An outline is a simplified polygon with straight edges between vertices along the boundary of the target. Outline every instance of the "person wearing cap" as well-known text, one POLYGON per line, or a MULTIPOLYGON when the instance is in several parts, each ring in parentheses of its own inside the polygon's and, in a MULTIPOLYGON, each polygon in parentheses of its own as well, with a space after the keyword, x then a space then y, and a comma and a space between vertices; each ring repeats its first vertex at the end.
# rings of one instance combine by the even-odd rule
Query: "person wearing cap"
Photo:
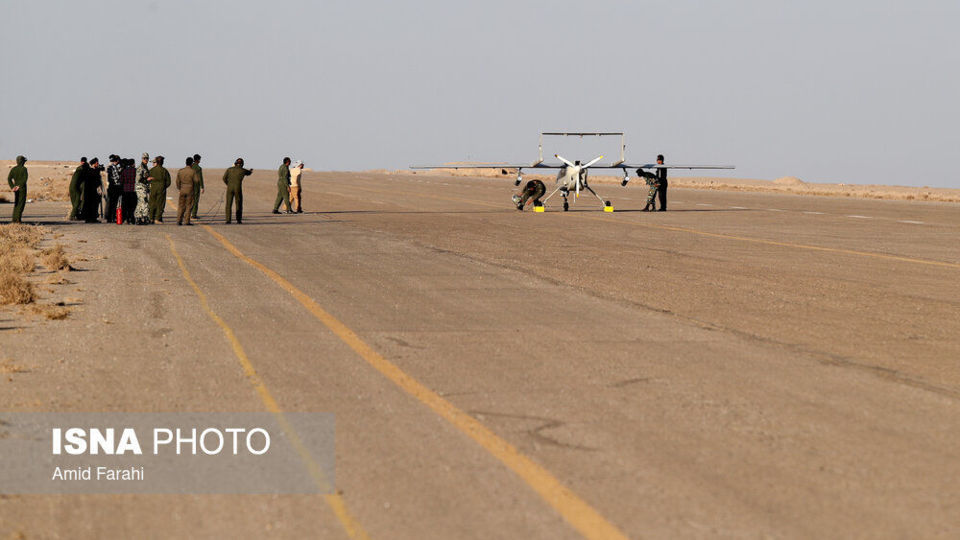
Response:
POLYGON ((148 165, 149 163, 149 154, 143 152, 140 165, 137 169, 135 190, 136 196, 136 206, 133 213, 135 223, 139 225, 150 223, 149 204, 150 178, 148 165))
POLYGON ((9 171, 7 179, 9 187, 14 193, 15 202, 12 217, 12 223, 21 223, 22 217, 26 202, 27 190, 28 171, 25 165, 27 159, 22 154, 16 157, 16 165, 9 171))
POLYGON ((302 161, 299 160, 295 162, 290 170, 290 196, 291 208, 297 213, 302 213, 301 202, 301 187, 300 182, 304 165, 302 161))
POLYGON ((233 167, 226 169, 223 175, 223 181, 226 186, 225 201, 225 210, 226 224, 230 224, 232 220, 232 208, 234 199, 236 199, 236 216, 238 225, 242 223, 242 207, 243 209, 242 183, 245 177, 251 175, 253 170, 243 168, 244 162, 243 158, 237 158, 233 167))
POLYGON ((81 157, 80 164, 75 170, 71 178, 69 186, 69 195, 71 203, 71 211, 68 220, 75 220, 79 219, 79 213, 82 201, 82 194, 81 187, 82 177, 86 174, 85 169, 89 167, 86 157, 81 157))
POLYGON ((194 194, 192 210, 192 218, 197 219, 198 214, 200 194, 204 192, 204 185, 202 169, 200 165, 201 156, 198 154, 194 154, 192 168, 197 174, 197 180, 194 185, 194 194))
MULTIPOLYGON (((667 211, 667 191, 668 185, 667 172, 667 168, 659 168, 657 171, 657 176, 659 185, 658 190, 658 194, 660 205, 659 211, 667 211)), ((657 164, 662 165, 664 164, 664 157, 662 154, 657 156, 657 164)))
POLYGON ((116 211, 123 190, 121 184, 120 175, 121 169, 119 156, 112 154, 109 157, 110 164, 107 168, 107 184, 106 191, 105 222, 110 223, 115 221, 116 211))
POLYGON ((179 192, 178 199, 177 222, 177 226, 184 225, 184 219, 189 227, 193 208, 194 186, 198 182, 196 170, 193 167, 194 161, 192 157, 185 158, 185 167, 179 170, 177 175, 176 186, 179 192))
POLYGON ((273 210, 273 214, 279 214, 279 208, 282 202, 285 206, 285 213, 289 214, 292 213, 290 204, 289 189, 291 176, 289 166, 291 162, 291 158, 285 156, 281 165, 278 169, 278 191, 273 210))
POLYGON ((167 169, 163 168, 164 157, 158 155, 154 160, 155 166, 149 170, 149 175, 151 179, 150 184, 149 218, 153 222, 163 222, 163 213, 165 208, 166 192, 171 183, 171 177, 167 169))
POLYGON ((88 223, 95 223, 99 222, 99 214, 101 202, 102 188, 102 182, 101 171, 105 170, 100 164, 98 158, 94 157, 89 162, 89 166, 84 169, 82 177, 80 180, 82 192, 82 206, 80 212, 81 219, 88 223))

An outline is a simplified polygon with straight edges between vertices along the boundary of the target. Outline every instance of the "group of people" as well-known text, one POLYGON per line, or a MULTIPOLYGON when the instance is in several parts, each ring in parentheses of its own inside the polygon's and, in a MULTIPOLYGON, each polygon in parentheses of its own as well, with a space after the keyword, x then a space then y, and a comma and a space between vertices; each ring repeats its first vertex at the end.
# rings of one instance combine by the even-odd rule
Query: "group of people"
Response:
MULTIPOLYGON (((147 225, 162 221, 167 199, 167 191, 174 183, 173 177, 164 166, 165 157, 156 155, 150 168, 150 154, 143 153, 138 167, 134 159, 111 154, 107 168, 100 164, 99 159, 82 157, 70 180, 69 193, 71 203, 70 220, 81 220, 88 223, 100 222, 101 216, 107 223, 147 225)), ((200 196, 205 190, 200 154, 185 158, 185 166, 176 172, 175 186, 178 192, 177 225, 191 225, 190 221, 198 217, 200 196)), ((285 205, 286 213, 302 213, 301 177, 304 166, 302 160, 291 165, 291 158, 285 157, 278 171, 278 193, 273 212, 278 214, 281 203, 285 205)), ((254 171, 244 168, 244 158, 236 158, 234 166, 224 171, 226 224, 232 223, 233 204, 236 203, 236 222, 242 224, 243 210, 242 181, 254 171)), ((8 175, 8 183, 15 196, 12 222, 21 222, 27 198, 27 157, 20 155, 8 175)))
MULTIPOLYGON (((149 153, 143 153, 138 167, 133 158, 122 158, 114 154, 109 156, 109 165, 105 169, 96 157, 89 160, 85 157, 81 158, 81 162, 72 175, 69 186, 71 205, 70 219, 94 223, 99 222, 101 216, 109 223, 145 225, 163 221, 168 189, 172 183, 170 174, 164 166, 165 157, 155 156, 151 169, 149 153), (106 184, 104 185, 102 174, 106 171, 106 184)), ((189 172, 189 200, 181 200, 178 209, 178 222, 183 222, 183 215, 197 217, 199 196, 204 189, 200 154, 187 158, 187 168, 189 172)), ((182 183, 178 173, 178 190, 182 183)))

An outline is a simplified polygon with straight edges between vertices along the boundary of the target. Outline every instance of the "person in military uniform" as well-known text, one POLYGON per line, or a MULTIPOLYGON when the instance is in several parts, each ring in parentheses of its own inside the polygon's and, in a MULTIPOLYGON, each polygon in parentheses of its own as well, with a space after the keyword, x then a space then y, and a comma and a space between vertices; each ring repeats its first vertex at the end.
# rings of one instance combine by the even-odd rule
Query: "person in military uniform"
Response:
POLYGON ((198 154, 193 155, 193 163, 192 167, 197 174, 197 181, 194 185, 192 212, 192 218, 197 219, 199 206, 200 194, 204 192, 204 185, 202 169, 200 165, 201 156, 198 154))
POLYGON ((278 192, 273 211, 274 214, 279 214, 280 203, 284 203, 287 215, 292 213, 289 195, 290 179, 291 177, 289 167, 292 158, 285 157, 281 165, 278 169, 278 192))
MULTIPOLYGON (((656 210, 656 201, 659 197, 660 207, 659 211, 666 211, 666 206, 667 202, 666 191, 668 186, 667 173, 667 169, 663 168, 658 168, 655 173, 646 172, 641 169, 637 169, 638 176, 644 178, 646 183, 650 187, 647 200, 646 205, 642 211, 652 211, 656 210)), ((657 155, 657 164, 664 165, 664 155, 657 155)))
POLYGON ((637 169, 637 173, 639 177, 644 178, 645 182, 649 189, 645 207, 643 209, 644 212, 655 210, 658 190, 659 186, 657 174, 647 172, 641 169, 637 169))
POLYGON ((89 166, 84 169, 80 181, 82 188, 82 205, 80 213, 80 217, 87 223, 95 223, 99 222, 99 214, 101 203, 102 183, 101 171, 105 170, 99 163, 98 158, 94 157, 89 162, 89 166))
POLYGON ((516 205, 518 210, 522 211, 528 200, 531 198, 535 206, 540 204, 540 198, 546 193, 546 187, 542 181, 535 179, 529 181, 526 183, 522 192, 513 196, 513 200, 516 205))
POLYGON ((24 165, 28 159, 21 155, 16 157, 16 165, 9 171, 7 180, 9 187, 14 193, 15 200, 12 218, 12 223, 21 223, 22 217, 26 202, 27 194, 28 169, 24 165))
POLYGON ((81 157, 81 163, 75 170, 71 178, 69 186, 69 194, 72 206, 69 220, 75 220, 79 219, 79 212, 81 207, 82 197, 81 185, 83 176, 88 165, 86 157, 81 157))
POLYGON ((150 203, 149 212, 151 221, 162 223, 162 219, 165 206, 166 192, 171 183, 171 177, 168 171, 163 166, 164 160, 164 156, 157 156, 154 160, 155 166, 149 170, 149 176, 151 177, 150 188, 150 203))
POLYGON ((243 206, 242 201, 242 183, 245 177, 251 175, 253 170, 243 169, 244 161, 242 158, 238 158, 235 162, 234 166, 226 170, 223 175, 223 181, 226 186, 225 203, 225 211, 226 223, 230 224, 232 220, 232 209, 234 198, 236 198, 236 216, 238 225, 242 223, 242 210, 243 206))
POLYGON ((137 168, 135 189, 136 197, 136 206, 134 212, 134 217, 136 224, 141 225, 150 223, 149 204, 150 178, 148 165, 149 163, 149 153, 143 153, 140 166, 137 168))
POLYGON ((177 175, 176 186, 179 192, 178 201, 178 216, 177 225, 183 225, 185 217, 187 226, 191 225, 190 220, 193 209, 194 195, 194 187, 198 183, 197 172, 193 167, 194 161, 192 157, 187 157, 185 161, 185 167, 179 170, 177 175))

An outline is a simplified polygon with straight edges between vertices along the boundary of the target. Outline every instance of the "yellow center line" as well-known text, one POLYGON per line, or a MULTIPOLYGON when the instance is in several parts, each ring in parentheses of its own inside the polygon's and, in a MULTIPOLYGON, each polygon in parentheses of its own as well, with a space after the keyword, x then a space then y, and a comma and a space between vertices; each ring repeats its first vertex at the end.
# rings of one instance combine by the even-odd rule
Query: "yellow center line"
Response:
MULTIPOLYGON (((960 263, 956 263, 871 252, 777 241, 758 238, 711 232, 688 228, 620 220, 612 217, 588 216, 572 212, 571 217, 611 223, 615 223, 647 228, 692 234, 701 236, 781 247, 875 258, 879 259, 950 268, 960 269, 960 263)), ((423 198, 428 198, 453 202, 461 202, 491 207, 503 207, 504 205, 493 204, 484 202, 460 198, 402 192, 406 195, 423 198)), ((356 186, 350 186, 351 190, 357 190, 389 195, 397 193, 356 186)))
POLYGON ((243 348, 230 326, 212 310, 204 293, 192 278, 176 248, 172 237, 167 233, 170 248, 185 279, 196 293, 203 309, 212 320, 220 327, 231 346, 242 367, 245 376, 257 392, 268 411, 274 414, 283 430, 302 459, 315 483, 324 494, 325 501, 338 519, 349 537, 353 539, 369 540, 369 536, 356 520, 348 511, 344 500, 331 486, 322 469, 316 462, 293 427, 286 418, 281 409, 250 361, 243 348))
POLYGON ((585 501, 564 485, 547 470, 523 454, 515 447, 500 437, 474 418, 407 374, 368 345, 352 330, 324 309, 311 298, 276 272, 244 254, 223 236, 208 226, 202 225, 208 232, 222 243, 227 250, 241 260, 259 270, 290 294, 347 345, 374 368, 403 390, 418 400, 475 441, 519 476, 581 534, 589 539, 626 539, 625 535, 585 501))

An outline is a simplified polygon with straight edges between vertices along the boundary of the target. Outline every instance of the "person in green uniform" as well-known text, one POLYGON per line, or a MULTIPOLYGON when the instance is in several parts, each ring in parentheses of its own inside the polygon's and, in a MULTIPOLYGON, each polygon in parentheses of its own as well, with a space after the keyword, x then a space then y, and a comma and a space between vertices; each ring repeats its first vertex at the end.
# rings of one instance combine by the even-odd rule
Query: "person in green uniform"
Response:
POLYGON ((196 174, 197 180, 194 185, 192 213, 192 218, 197 219, 198 217, 198 213, 200 194, 204 192, 203 174, 200 164, 201 157, 198 153, 193 156, 193 163, 192 167, 196 174))
POLYGON ((21 155, 16 158, 17 165, 10 170, 7 180, 10 188, 15 193, 15 203, 12 218, 12 223, 20 223, 22 219, 22 215, 26 204, 28 172, 24 165, 27 161, 25 157, 21 155))
POLYGON ((87 158, 81 156, 80 164, 75 170, 71 178, 69 186, 69 192, 72 208, 69 217, 70 220, 78 220, 82 199, 81 182, 85 173, 84 169, 88 167, 87 158))
POLYGON ((293 213, 291 209, 289 194, 290 180, 290 173, 289 166, 291 162, 291 158, 285 157, 282 164, 278 169, 278 192, 273 211, 274 214, 279 214, 279 208, 281 203, 285 203, 286 213, 289 214, 293 213))
POLYGON ((169 173, 163 166, 164 160, 164 156, 157 156, 154 160, 155 166, 149 170, 149 175, 152 179, 150 183, 150 215, 151 221, 159 222, 163 222, 163 214, 165 205, 166 191, 171 183, 171 177, 169 173))
POLYGON ((236 216, 238 225, 242 223, 242 183, 245 177, 251 175, 253 170, 243 168, 244 162, 243 158, 237 158, 233 167, 229 168, 224 172, 223 181, 226 186, 225 203, 225 210, 226 224, 232 223, 232 208, 234 199, 236 199, 236 216))

